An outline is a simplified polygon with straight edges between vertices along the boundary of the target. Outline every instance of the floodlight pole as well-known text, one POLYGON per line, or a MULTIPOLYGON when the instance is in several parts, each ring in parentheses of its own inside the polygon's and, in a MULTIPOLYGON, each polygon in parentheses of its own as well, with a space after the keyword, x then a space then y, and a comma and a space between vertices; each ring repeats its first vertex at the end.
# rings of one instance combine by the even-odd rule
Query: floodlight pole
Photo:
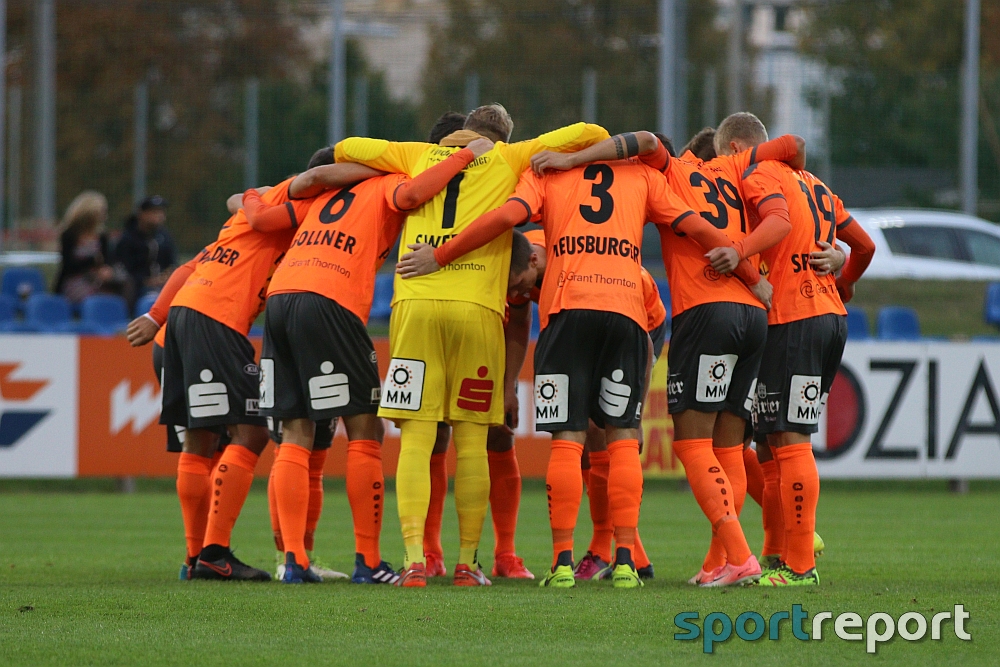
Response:
POLYGON ((659 0, 658 17, 660 40, 658 72, 658 119, 657 126, 659 131, 669 136, 674 134, 676 119, 676 77, 677 71, 676 24, 676 0, 659 0))
POLYGON ((978 119, 980 56, 980 0, 967 0, 965 28, 961 126, 960 167, 960 176, 962 195, 962 209, 966 214, 975 215, 977 211, 978 189, 977 163, 978 159, 978 119))
POLYGON ((258 175, 259 169, 259 80, 255 77, 250 77, 245 83, 245 91, 244 148, 245 152, 244 161, 244 189, 255 188, 259 183, 258 175))
POLYGON ((5 195, 6 171, 5 159, 6 153, 4 144, 6 120, 6 76, 7 64, 6 60, 7 6, 6 0, 0 0, 0 252, 3 248, 4 234, 7 227, 4 213, 6 212, 6 199, 5 195))
POLYGON ((333 20, 328 88, 328 141, 331 146, 345 137, 346 85, 346 48, 344 24, 344 0, 330 0, 331 11, 333 20))
POLYGON ((464 94, 465 100, 464 104, 465 108, 465 113, 468 113, 480 106, 480 79, 477 72, 470 72, 466 75, 465 82, 465 87, 464 94))
POLYGON ((36 82, 36 99, 35 174, 33 188, 35 193, 34 214, 37 219, 50 222, 56 219, 56 71, 56 23, 55 0, 39 0, 35 6, 36 82))
POLYGON ((728 90, 727 103, 729 113, 744 111, 743 88, 743 0, 733 0, 732 13, 728 38, 727 59, 727 86, 728 90))
POLYGON ((148 112, 149 91, 147 79, 143 79, 134 86, 133 131, 133 203, 136 207, 146 197, 147 177, 148 123, 148 112))
POLYGON ((593 67, 588 67, 583 70, 582 85, 582 120, 588 123, 597 123, 597 72, 593 67))

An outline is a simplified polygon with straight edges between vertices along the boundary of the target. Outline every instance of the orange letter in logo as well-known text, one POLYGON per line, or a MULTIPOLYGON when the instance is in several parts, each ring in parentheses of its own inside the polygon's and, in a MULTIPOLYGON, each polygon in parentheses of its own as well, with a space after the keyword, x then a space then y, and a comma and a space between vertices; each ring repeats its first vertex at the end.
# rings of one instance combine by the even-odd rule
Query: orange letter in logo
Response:
MULTIPOLYGON (((486 412, 490 409, 494 384, 492 380, 466 378, 462 381, 456 405, 460 408, 478 412, 486 412)), ((487 375, 488 369, 482 365, 477 372, 480 379, 487 375)))

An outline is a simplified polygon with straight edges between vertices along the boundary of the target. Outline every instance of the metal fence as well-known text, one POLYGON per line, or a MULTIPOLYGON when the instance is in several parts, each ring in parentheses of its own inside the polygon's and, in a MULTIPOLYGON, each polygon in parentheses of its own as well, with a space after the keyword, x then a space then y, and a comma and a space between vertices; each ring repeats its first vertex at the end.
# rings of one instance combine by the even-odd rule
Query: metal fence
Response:
MULTIPOLYGON (((224 198, 250 185, 273 182, 302 169, 314 150, 343 133, 420 141, 437 115, 491 101, 505 103, 515 119, 515 140, 582 119, 599 122, 611 130, 666 129, 680 147, 700 127, 717 123, 729 110, 746 108, 760 114, 773 134, 795 131, 809 141, 811 166, 853 205, 960 206, 961 18, 938 28, 941 67, 893 70, 892 60, 843 62, 816 45, 816 18, 843 20, 842 33, 862 30, 829 8, 865 10, 872 3, 783 0, 438 0, 228 1, 140 0, 9 0, 6 4, 6 97, 2 219, 4 249, 52 249, 58 215, 83 188, 101 190, 111 202, 109 228, 116 230, 141 196, 156 193, 169 199, 168 225, 186 253, 212 239, 226 216, 224 198)), ((984 40, 980 88, 978 147, 979 214, 1000 220, 1000 70, 993 68, 992 40, 984 40)), ((904 31, 889 49, 916 49, 904 31)), ((868 33, 854 36, 875 49, 868 33)), ((988 11, 982 34, 992 30, 988 11)))

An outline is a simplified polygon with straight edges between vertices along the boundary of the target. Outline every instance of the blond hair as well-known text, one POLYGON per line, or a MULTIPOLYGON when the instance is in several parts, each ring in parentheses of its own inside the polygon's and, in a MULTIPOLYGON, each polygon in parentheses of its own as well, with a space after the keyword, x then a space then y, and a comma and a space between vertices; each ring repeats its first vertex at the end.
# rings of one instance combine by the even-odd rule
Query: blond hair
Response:
POLYGON ((478 107, 470 112, 464 124, 464 129, 474 131, 495 141, 509 142, 514 126, 513 122, 507 110, 499 102, 478 107))
POLYGON ((108 203, 104 195, 96 191, 86 190, 77 195, 67 207, 60 225, 59 232, 71 230, 78 234, 84 234, 102 231, 107 217, 108 203))
POLYGON ((716 151, 719 155, 727 155, 731 153, 730 145, 731 141, 738 141, 753 147, 768 140, 767 130, 758 117, 748 112, 737 112, 729 116, 719 124, 715 134, 714 143, 716 151))

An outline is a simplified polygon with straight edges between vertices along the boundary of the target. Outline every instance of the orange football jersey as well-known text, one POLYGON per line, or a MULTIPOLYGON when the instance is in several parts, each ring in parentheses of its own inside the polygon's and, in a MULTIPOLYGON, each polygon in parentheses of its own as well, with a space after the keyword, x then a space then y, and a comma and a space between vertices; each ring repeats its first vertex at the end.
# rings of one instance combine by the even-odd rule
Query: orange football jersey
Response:
POLYGON ((817 276, 809 263, 810 253, 821 250, 818 243, 823 241, 832 245, 836 243, 836 226, 850 217, 837 197, 816 177, 804 171, 796 172, 782 162, 767 161, 755 164, 748 168, 744 181, 744 193, 748 205, 755 208, 768 199, 774 197, 783 197, 787 202, 792 230, 779 244, 763 252, 761 260, 762 272, 774 286, 773 304, 768 314, 769 325, 781 324, 826 314, 846 315, 846 311, 836 288, 834 275, 817 276))
POLYGON ((267 204, 286 204, 289 215, 289 226, 287 230, 266 233, 256 231, 250 226, 242 208, 225 223, 216 241, 207 247, 199 258, 197 268, 178 292, 171 305, 191 308, 245 335, 264 306, 268 285, 272 275, 294 236, 298 224, 308 211, 311 200, 291 200, 287 192, 292 179, 288 179, 265 192, 260 198, 267 204))

